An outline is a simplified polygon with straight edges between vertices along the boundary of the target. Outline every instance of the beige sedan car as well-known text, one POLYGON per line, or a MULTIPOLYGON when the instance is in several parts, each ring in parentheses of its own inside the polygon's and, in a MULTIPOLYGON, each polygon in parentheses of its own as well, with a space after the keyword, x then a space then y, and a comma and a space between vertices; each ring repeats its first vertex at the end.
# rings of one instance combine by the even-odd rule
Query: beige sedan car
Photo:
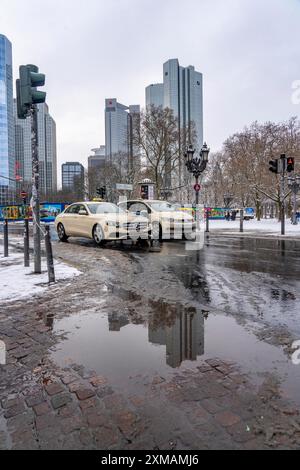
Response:
POLYGON ((93 239, 99 245, 103 245, 106 241, 128 239, 128 238, 136 240, 140 238, 148 239, 149 225, 147 218, 131 214, 123 210, 114 204, 106 202, 81 202, 70 205, 63 212, 56 217, 55 225, 60 241, 67 241, 69 237, 83 237, 93 239))
POLYGON ((175 239, 179 240, 183 238, 189 240, 194 240, 196 231, 196 223, 193 217, 189 214, 178 210, 176 206, 166 201, 156 200, 147 200, 137 199, 119 203, 119 207, 133 215, 147 217, 151 233, 151 238, 155 239, 164 240, 175 239))

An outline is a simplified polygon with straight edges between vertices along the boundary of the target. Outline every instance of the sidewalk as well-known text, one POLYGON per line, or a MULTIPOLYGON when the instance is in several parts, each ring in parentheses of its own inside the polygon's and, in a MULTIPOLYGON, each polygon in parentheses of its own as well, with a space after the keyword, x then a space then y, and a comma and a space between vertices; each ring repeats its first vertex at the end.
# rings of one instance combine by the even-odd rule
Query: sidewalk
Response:
POLYGON ((233 221, 219 220, 210 220, 209 227, 211 232, 216 232, 226 234, 234 234, 242 236, 245 235, 255 235, 271 237, 300 239, 300 224, 296 225, 297 226, 291 224, 290 220, 286 220, 286 235, 284 236, 281 235, 281 223, 276 220, 278 219, 262 219, 260 222, 255 219, 248 221, 244 221, 244 232, 240 234, 240 220, 233 221))

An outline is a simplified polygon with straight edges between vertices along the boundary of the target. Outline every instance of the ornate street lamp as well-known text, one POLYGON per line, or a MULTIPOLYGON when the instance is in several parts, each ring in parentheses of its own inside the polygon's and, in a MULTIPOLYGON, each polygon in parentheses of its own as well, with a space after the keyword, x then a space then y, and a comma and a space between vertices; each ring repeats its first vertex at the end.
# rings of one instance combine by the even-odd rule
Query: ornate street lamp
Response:
POLYGON ((205 170, 208 162, 208 158, 210 150, 205 142, 200 152, 199 156, 195 155, 196 152, 193 145, 189 145, 189 146, 185 154, 186 166, 188 170, 195 178, 195 184, 194 188, 196 197, 196 214, 197 230, 199 233, 200 225, 199 212, 198 208, 199 202, 199 193, 201 188, 199 183, 199 179, 201 175, 205 170))

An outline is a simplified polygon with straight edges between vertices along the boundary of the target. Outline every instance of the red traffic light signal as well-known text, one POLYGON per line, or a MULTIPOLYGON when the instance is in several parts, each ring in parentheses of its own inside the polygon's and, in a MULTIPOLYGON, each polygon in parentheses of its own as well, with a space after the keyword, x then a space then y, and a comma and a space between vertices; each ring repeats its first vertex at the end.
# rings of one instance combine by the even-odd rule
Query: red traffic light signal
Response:
POLYGON ((295 159, 291 157, 288 157, 287 162, 287 172, 290 173, 294 171, 295 165, 295 159))

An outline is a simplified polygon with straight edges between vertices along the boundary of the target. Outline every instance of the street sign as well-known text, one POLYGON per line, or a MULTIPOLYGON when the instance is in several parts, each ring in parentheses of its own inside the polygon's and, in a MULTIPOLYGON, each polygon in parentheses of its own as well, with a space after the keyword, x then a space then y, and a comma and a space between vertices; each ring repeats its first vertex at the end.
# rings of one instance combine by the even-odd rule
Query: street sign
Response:
POLYGON ((133 185, 131 184, 116 184, 116 189, 118 190, 133 191, 133 185))
POLYGON ((26 193, 28 192, 22 191, 20 195, 21 195, 21 198, 27 198, 28 194, 26 193))
POLYGON ((195 184, 194 189, 196 192, 200 192, 201 188, 200 184, 195 184))

